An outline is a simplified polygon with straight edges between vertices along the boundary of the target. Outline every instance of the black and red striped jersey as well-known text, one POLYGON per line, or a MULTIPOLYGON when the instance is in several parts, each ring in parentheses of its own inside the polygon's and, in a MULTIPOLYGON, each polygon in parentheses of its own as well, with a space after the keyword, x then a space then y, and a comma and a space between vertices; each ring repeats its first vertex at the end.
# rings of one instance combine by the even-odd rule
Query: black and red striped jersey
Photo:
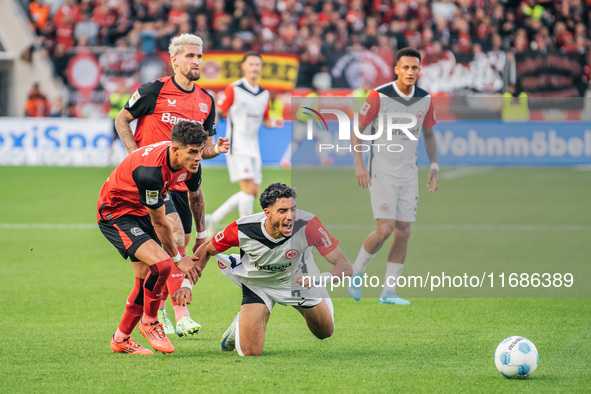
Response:
POLYGON ((124 215, 148 216, 148 208, 156 209, 163 205, 164 199, 171 187, 184 181, 189 190, 197 192, 201 183, 201 165, 196 173, 191 173, 184 169, 176 170, 171 167, 169 154, 170 141, 163 141, 158 143, 139 148, 124 159, 113 171, 102 186, 97 204, 97 220, 101 222, 108 221, 124 215))

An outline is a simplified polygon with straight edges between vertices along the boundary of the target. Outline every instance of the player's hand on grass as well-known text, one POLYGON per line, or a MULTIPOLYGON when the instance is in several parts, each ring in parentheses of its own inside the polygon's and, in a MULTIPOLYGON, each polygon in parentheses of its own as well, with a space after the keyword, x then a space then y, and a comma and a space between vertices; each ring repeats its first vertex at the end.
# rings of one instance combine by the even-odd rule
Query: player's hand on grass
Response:
POLYGON ((229 137, 224 137, 226 138, 219 137, 217 142, 217 146, 220 153, 228 153, 229 151, 230 146, 229 137))
POLYGON ((439 189, 438 188, 439 181, 438 176, 438 170, 434 169, 431 169, 429 173, 427 186, 430 187, 429 192, 430 193, 434 192, 439 189))
POLYGON ((196 267, 191 256, 185 256, 176 264, 177 268, 187 276, 190 280, 192 284, 195 284, 201 275, 201 269, 198 267, 196 267))
POLYGON ((172 299, 178 304, 182 306, 187 306, 185 305, 191 304, 192 298, 192 291, 189 289, 185 287, 181 287, 180 289, 175 292, 172 296, 172 299))
POLYGON ((359 185, 360 186, 365 189, 369 187, 371 184, 370 176, 369 172, 363 163, 356 163, 355 166, 355 170, 357 181, 359 185))

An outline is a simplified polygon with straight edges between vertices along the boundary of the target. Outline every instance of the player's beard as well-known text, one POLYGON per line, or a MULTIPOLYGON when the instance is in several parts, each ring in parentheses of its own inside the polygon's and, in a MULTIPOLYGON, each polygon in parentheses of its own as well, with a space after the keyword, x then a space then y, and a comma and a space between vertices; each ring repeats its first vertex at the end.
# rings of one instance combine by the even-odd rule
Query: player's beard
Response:
POLYGON ((190 70, 185 74, 184 75, 188 80, 192 81, 196 81, 200 79, 200 69, 196 70, 190 70))

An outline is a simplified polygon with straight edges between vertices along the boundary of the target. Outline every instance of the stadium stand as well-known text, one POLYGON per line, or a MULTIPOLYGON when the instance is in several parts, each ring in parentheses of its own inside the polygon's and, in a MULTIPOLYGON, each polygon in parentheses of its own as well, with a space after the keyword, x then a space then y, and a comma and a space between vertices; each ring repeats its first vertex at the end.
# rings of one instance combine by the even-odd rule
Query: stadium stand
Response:
MULTIPOLYGON (((80 87, 68 75, 68 64, 73 55, 88 51, 95 54, 106 52, 155 54, 166 50, 170 37, 183 32, 192 32, 204 38, 206 51, 217 50, 276 52, 296 54, 300 60, 296 86, 304 89, 320 82, 323 88, 358 88, 349 81, 335 78, 334 68, 344 55, 354 53, 376 55, 391 67, 396 49, 408 46, 419 48, 425 57, 422 79, 428 81, 430 92, 446 94, 471 92, 502 93, 509 84, 515 84, 530 95, 584 96, 591 74, 591 0, 459 0, 419 1, 397 0, 342 0, 328 1, 260 0, 184 0, 20 0, 29 15, 30 28, 37 34, 36 49, 46 52, 53 61, 55 75, 64 81, 70 92, 68 100, 71 106, 80 96, 80 87), (525 86, 517 76, 520 72, 520 64, 530 65, 541 57, 559 62, 570 62, 562 72, 570 79, 550 81, 525 79, 525 86), (453 67, 463 67, 476 76, 466 85, 451 78, 440 78, 451 60, 453 67)), ((105 89, 105 98, 115 87, 114 83, 101 80, 102 87, 93 87, 96 101, 101 101, 100 88, 105 89)), ((88 116, 79 108, 72 108, 73 116, 88 116)), ((545 71, 534 70, 536 78, 545 71)))

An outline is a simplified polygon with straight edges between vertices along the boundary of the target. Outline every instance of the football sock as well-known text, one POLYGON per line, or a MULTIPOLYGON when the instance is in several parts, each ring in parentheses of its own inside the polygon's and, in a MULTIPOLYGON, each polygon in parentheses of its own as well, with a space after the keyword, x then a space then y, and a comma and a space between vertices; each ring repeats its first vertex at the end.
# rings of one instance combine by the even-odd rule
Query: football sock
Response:
POLYGON ((174 309, 176 322, 177 322, 182 319, 185 315, 190 315, 190 314, 187 307, 185 306, 178 305, 174 305, 174 309))
POLYGON ((253 212, 253 206, 255 198, 253 195, 242 192, 241 193, 241 194, 238 207, 239 211, 239 215, 241 218, 252 214, 253 212))
POLYGON ((292 143, 290 142, 285 151, 281 159, 281 161, 284 161, 291 162, 291 153, 292 143))
POLYGON ((353 272, 356 274, 365 272, 365 270, 367 266, 376 255, 377 254, 371 254, 366 251, 363 245, 362 245, 359 252, 354 264, 353 265, 353 272))
POLYGON ((211 223, 214 223, 217 227, 217 224, 221 222, 224 218, 226 216, 238 208, 239 203, 242 192, 241 191, 236 193, 229 198, 217 209, 211 214, 211 223))
POLYGON ((146 324, 157 321, 157 313, 160 305, 161 297, 161 293, 170 274, 173 263, 171 258, 170 258, 149 266, 150 272, 144 283, 144 305, 143 309, 144 315, 143 322, 146 324))
POLYGON ((129 296, 126 303, 126 307, 122 318, 119 324, 117 331, 114 336, 115 342, 121 342, 130 336, 142 315, 144 302, 144 279, 140 279, 139 277, 135 277, 134 287, 129 296))
POLYGON ((325 298, 324 299, 324 300, 326 303, 331 314, 331 316, 333 320, 333 325, 334 323, 334 309, 331 298, 329 297, 325 298))
POLYGON ((239 355, 244 357, 244 354, 241 349, 240 343, 239 319, 238 320, 236 324, 235 341, 235 348, 238 354, 239 355))
POLYGON ((385 295, 386 292, 390 290, 395 291, 396 287, 396 282, 399 276, 401 275, 404 265, 403 263, 387 262, 386 272, 385 275, 384 288, 381 295, 385 295), (396 278, 395 279, 390 278, 396 278))

